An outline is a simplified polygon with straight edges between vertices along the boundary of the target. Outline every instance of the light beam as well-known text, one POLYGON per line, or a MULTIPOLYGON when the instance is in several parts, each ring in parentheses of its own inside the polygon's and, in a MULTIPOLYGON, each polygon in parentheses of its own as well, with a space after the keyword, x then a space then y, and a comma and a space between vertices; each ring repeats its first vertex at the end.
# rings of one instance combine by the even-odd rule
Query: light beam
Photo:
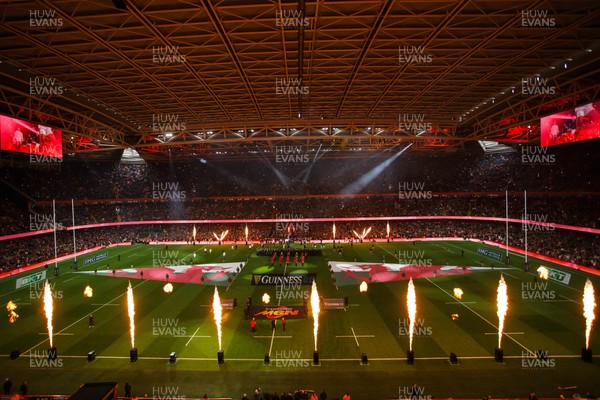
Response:
POLYGON ((217 235, 214 231, 213 233, 214 237, 220 242, 222 242, 227 235, 229 231, 227 230, 225 231, 220 233, 220 235, 217 235))

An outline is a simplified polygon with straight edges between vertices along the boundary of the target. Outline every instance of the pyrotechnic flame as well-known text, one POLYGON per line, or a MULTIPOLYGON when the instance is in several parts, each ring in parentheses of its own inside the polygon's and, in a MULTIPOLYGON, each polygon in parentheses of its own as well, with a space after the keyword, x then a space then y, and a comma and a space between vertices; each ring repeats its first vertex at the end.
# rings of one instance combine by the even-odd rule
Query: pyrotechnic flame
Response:
POLYGON ((18 309, 17 308, 17 305, 11 300, 7 303, 6 307, 8 314, 10 323, 14 323, 19 316, 14 310, 18 309))
POLYGON ((196 240, 196 236, 197 232, 195 225, 193 227, 193 237, 194 241, 196 240))
POLYGON ((217 287, 215 286, 214 296, 213 301, 213 307, 214 317, 217 329, 218 340, 218 344, 219 350, 222 350, 222 308, 218 291, 217 287))
POLYGON ((130 281, 129 283, 127 293, 127 299, 128 313, 130 325, 131 349, 135 348, 135 344, 134 340, 135 334, 135 328, 134 319, 135 311, 133 294, 133 290, 130 281))
POLYGON ((362 292, 367 292, 368 288, 368 285, 366 281, 363 281, 360 285, 359 289, 361 293, 362 292))
POLYGON ((455 313, 451 314, 452 321, 453 320, 457 320, 459 318, 459 314, 455 313))
POLYGON ((166 293, 172 293, 173 291, 173 285, 170 283, 166 283, 163 287, 163 291, 166 293))
POLYGON ((336 233, 336 226, 334 221, 332 229, 333 234, 333 238, 335 241, 336 233))
POLYGON ((498 348, 501 348, 501 344, 502 336, 504 328, 504 321, 507 313, 508 307, 508 303, 507 286, 505 281, 502 275, 501 275, 497 292, 497 314, 499 319, 498 334, 498 348))
POLYGON ((262 297, 262 301, 264 304, 268 304, 270 301, 270 295, 268 293, 264 293, 262 297))
POLYGON ((414 284, 411 277, 408 286, 407 298, 407 302, 409 319, 409 350, 412 351, 413 336, 416 317, 417 309, 416 298, 416 294, 414 284))
POLYGON ((586 349, 589 349, 589 340, 591 332, 593 322, 595 318, 594 310, 596 305, 595 300, 594 288, 592 283, 588 278, 585 284, 583 297, 583 301, 584 307, 583 314, 586 320, 586 349))
POLYGON ((214 237, 219 241, 223 241, 226 236, 227 236, 228 232, 228 230, 225 231, 220 233, 222 234, 218 235, 214 232, 213 233, 214 237))
POLYGON ((84 297, 85 297, 89 298, 93 296, 93 290, 90 286, 86 286, 83 293, 84 293, 84 297))
POLYGON ((548 268, 544 267, 545 266, 540 266, 537 270, 538 273, 540 278, 543 279, 547 280, 549 277, 549 272, 548 268))
POLYGON ((314 348, 317 352, 317 339, 319 324, 318 320, 320 309, 320 302, 319 295, 317 289, 316 281, 313 280, 310 300, 312 311, 314 323, 313 331, 314 335, 314 348))
POLYGON ((53 346, 53 327, 52 323, 53 313, 53 299, 51 289, 48 280, 46 280, 44 288, 44 294, 43 298, 44 302, 44 309, 47 320, 47 327, 49 338, 49 342, 51 349, 53 346))
POLYGON ((366 237, 370 232, 372 228, 372 227, 367 228, 363 229, 362 233, 360 234, 353 230, 353 232, 360 240, 364 240, 366 237))
POLYGON ((386 227, 387 237, 391 236, 390 235, 390 226, 388 221, 386 227))
POLYGON ((245 229, 245 240, 248 241, 248 237, 249 231, 248 232, 248 227, 246 224, 245 229))
POLYGON ((462 299, 462 297, 464 293, 462 289, 460 288, 453 288, 454 296, 457 299, 462 299))

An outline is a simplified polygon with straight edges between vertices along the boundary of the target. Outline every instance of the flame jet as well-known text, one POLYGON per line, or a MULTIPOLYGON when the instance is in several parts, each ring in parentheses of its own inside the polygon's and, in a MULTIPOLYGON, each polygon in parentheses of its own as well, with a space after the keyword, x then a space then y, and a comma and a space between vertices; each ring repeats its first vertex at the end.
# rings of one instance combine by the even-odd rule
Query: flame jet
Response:
POLYGON ((135 327, 134 320, 135 310, 133 294, 133 289, 129 281, 127 292, 127 299, 128 313, 130 325, 131 349, 135 348, 135 327))
POLYGON ((317 289, 316 281, 313 280, 311 293, 310 300, 313 316, 314 323, 313 327, 314 339, 314 351, 317 351, 317 339, 319 324, 318 320, 320 311, 320 302, 319 295, 317 289))
POLYGON ((497 314, 499 319, 498 334, 498 348, 501 349, 501 343, 504 327, 505 318, 507 313, 508 307, 508 301, 507 286, 505 281, 502 275, 501 275, 497 292, 497 314))
POLYGON ((596 305, 595 300, 594 288, 592 283, 588 278, 585 284, 583 298, 584 309, 583 310, 583 314, 586 320, 586 329, 585 333, 586 339, 586 349, 589 349, 589 341, 592 327, 595 316, 594 310, 596 305))
POLYGON ((416 298, 416 294, 414 284, 411 277, 408 284, 407 301, 408 310, 409 318, 409 350, 412 351, 412 347, 414 330, 417 310, 416 298))
POLYGON ((220 299, 217 287, 215 286, 213 301, 213 307, 214 317, 217 329, 218 340, 218 344, 219 350, 222 350, 222 308, 220 299))
POLYGON ((44 297, 43 295, 44 311, 46 316, 47 322, 47 327, 49 339, 50 347, 51 349, 53 346, 53 326, 52 322, 53 316, 53 300, 51 288, 49 284, 48 280, 46 280, 44 288, 44 297))

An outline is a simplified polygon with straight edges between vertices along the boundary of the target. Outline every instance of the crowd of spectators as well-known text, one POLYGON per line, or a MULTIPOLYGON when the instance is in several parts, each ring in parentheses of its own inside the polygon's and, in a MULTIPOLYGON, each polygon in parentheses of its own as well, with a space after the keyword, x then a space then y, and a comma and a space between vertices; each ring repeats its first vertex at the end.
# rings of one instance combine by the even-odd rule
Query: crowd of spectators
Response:
MULTIPOLYGON (((130 221, 163 220, 261 219, 349 217, 368 216, 469 216, 506 217, 505 195, 427 195, 423 198, 400 199, 398 192, 385 195, 376 195, 348 197, 323 197, 317 198, 305 197, 291 198, 281 197, 255 198, 235 197, 219 199, 202 199, 182 202, 148 201, 125 202, 118 200, 103 202, 99 204, 75 204, 76 226, 98 223, 130 221)), ((594 227, 600 226, 600 216, 596 210, 597 196, 574 196, 528 195, 527 202, 528 219, 571 225, 594 227)), ((35 230, 30 221, 38 214, 52 219, 52 204, 39 204, 20 215, 14 209, 11 213, 12 223, 12 233, 35 230)), ((508 218, 522 219, 524 212, 524 197, 522 193, 509 195, 508 218)), ((72 226, 72 205, 68 202, 56 206, 57 222, 65 226, 72 226)))
MULTIPOLYGON (((596 234, 556 229, 528 226, 528 250, 550 256, 566 261, 600 269, 600 255, 596 252, 600 245, 600 238, 596 234)), ((177 241, 192 242, 192 224, 156 224, 107 227, 77 230, 76 243, 78 251, 92 247, 127 242, 138 242, 177 241)), ((473 238, 501 243, 505 242, 505 225, 497 222, 463 220, 450 223, 445 220, 390 221, 390 237, 408 239, 412 238, 439 237, 473 238)), ((266 243, 284 241, 291 238, 296 241, 316 241, 332 239, 332 223, 314 222, 316 223, 255 223, 247 224, 249 233, 248 240, 266 243)), ((54 244, 53 233, 25 238, 3 241, 0 256, 2 271, 50 259, 54 256, 54 244)), ((229 231, 225 240, 245 243, 245 224, 203 224, 197 226, 196 241, 219 243, 213 234, 229 231)), ((358 222, 336 222, 336 240, 348 241, 357 239, 353 231, 361 232, 368 225, 373 227, 367 239, 387 239, 386 224, 382 221, 370 223, 358 222)), ((57 247, 59 255, 71 253, 73 249, 72 231, 57 231, 57 247)), ((524 248, 524 233, 520 225, 511 224, 509 231, 509 245, 524 248)))
MULTIPOLYGON (((3 168, 0 177, 37 200, 64 199, 97 199, 150 198, 161 184, 174 184, 190 198, 224 196, 331 194, 350 190, 351 184, 386 160, 380 157, 366 157, 361 159, 325 158, 305 164, 281 163, 264 157, 248 161, 177 161, 130 165, 121 164, 117 161, 93 162, 64 162, 58 167, 45 170, 14 166, 3 168)), ((494 191, 597 191, 596 168, 600 159, 600 145, 593 142, 583 145, 548 149, 549 160, 524 159, 532 146, 523 146, 514 153, 498 154, 475 154, 471 153, 449 154, 403 154, 359 191, 363 193, 382 193, 396 191, 400 182, 416 182, 424 185, 424 190, 435 192, 494 191)))
MULTIPOLYGON (((506 210, 504 190, 509 190, 508 216, 520 220, 524 213, 524 198, 522 190, 527 189, 527 217, 531 220, 595 228, 600 227, 596 165, 599 158, 596 145, 559 149, 550 163, 524 164, 521 152, 491 155, 415 155, 401 157, 364 187, 340 197, 359 178, 382 162, 381 158, 353 160, 339 159, 320 159, 310 168, 306 165, 275 164, 263 159, 252 162, 181 162, 122 165, 117 162, 64 162, 59 168, 42 171, 16 167, 3 168, 0 176, 11 195, 3 195, 4 206, 0 212, 0 236, 52 228, 53 210, 51 199, 56 199, 57 243, 59 255, 73 251, 72 234, 63 229, 74 224, 70 199, 75 198, 74 213, 76 225, 116 222, 175 220, 274 219, 278 222, 249 224, 251 240, 279 240, 290 235, 313 240, 331 239, 331 225, 323 223, 286 223, 289 218, 420 216, 467 216, 504 217, 506 210), (279 175, 273 172, 274 166, 279 169, 279 175)), ((600 265, 595 249, 599 248, 598 235, 529 225, 528 246, 530 250, 596 268, 600 265)), ((391 222, 392 237, 465 237, 505 242, 505 228, 502 222, 420 220, 391 222)), ((127 241, 191 240, 191 224, 145 224, 147 225, 78 229, 77 234, 77 250, 106 244, 127 241)), ((7 269, 53 258, 54 242, 51 233, 27 238, 0 241, 0 268, 7 269)), ((197 224, 197 240, 214 240, 213 232, 230 231, 227 240, 245 240, 244 224, 197 224)), ((337 237, 351 239, 364 224, 346 222, 337 224, 337 237)), ((524 247, 522 227, 514 222, 510 226, 509 243, 518 247, 524 247)), ((386 237, 385 222, 373 223, 372 237, 386 237)))

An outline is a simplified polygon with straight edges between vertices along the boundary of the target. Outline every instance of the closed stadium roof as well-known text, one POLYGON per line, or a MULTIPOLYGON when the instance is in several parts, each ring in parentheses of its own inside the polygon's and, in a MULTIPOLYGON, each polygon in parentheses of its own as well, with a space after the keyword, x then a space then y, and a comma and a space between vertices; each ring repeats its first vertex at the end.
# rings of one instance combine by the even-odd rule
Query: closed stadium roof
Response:
POLYGON ((363 152, 413 143, 411 150, 458 150, 468 141, 527 142, 539 140, 539 117, 597 99, 600 86, 600 9, 598 1, 472 1, 468 0, 402 1, 384 0, 336 1, 225 1, 127 0, 101 1, 42 0, 3 2, 0 25, 0 113, 62 128, 65 153, 103 156, 112 150, 135 149, 145 159, 179 156, 238 156, 254 152, 268 152, 285 145, 363 152), (539 93, 529 90, 540 78, 549 92, 539 93))

